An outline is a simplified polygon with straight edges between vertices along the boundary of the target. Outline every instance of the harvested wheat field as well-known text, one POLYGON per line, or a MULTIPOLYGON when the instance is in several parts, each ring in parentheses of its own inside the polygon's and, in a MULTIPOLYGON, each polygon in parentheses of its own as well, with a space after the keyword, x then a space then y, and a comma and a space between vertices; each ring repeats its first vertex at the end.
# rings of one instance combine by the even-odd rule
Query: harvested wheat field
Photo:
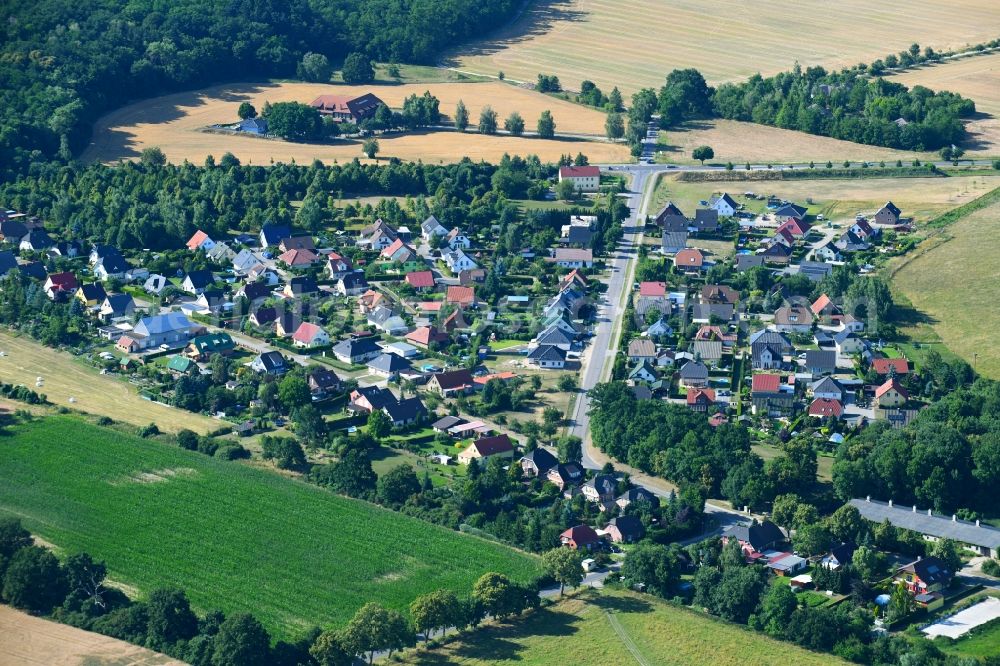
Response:
MULTIPOLYGON (((189 160, 200 164, 209 153, 217 157, 229 151, 246 163, 268 164, 272 161, 350 160, 361 156, 361 141, 342 141, 330 144, 304 144, 202 131, 206 126, 237 121, 236 110, 241 102, 248 101, 260 110, 265 102, 299 101, 306 104, 322 93, 348 94, 372 91, 392 107, 400 107, 407 96, 428 90, 442 101, 440 111, 450 118, 459 99, 464 101, 474 125, 483 106, 491 105, 501 121, 514 110, 524 117, 527 130, 532 131, 542 110, 549 109, 555 118, 557 132, 603 135, 605 116, 601 112, 501 82, 351 86, 283 82, 228 84, 155 98, 135 103, 107 114, 96 123, 91 143, 83 154, 84 161, 110 162, 137 157, 144 148, 158 145, 171 161, 189 160)), ((379 157, 430 162, 454 162, 465 155, 473 159, 498 160, 504 153, 537 155, 544 160, 556 160, 562 154, 584 152, 593 161, 625 161, 629 158, 627 146, 568 139, 548 140, 439 131, 379 137, 379 157)))
POLYGON ((125 666, 182 666, 182 662, 144 648, 119 640, 29 615, 0 604, 0 666, 93 666, 102 665, 125 666))
POLYGON ((22 384, 46 396, 53 404, 138 425, 146 425, 154 421, 162 431, 175 431, 187 428, 203 434, 219 427, 220 423, 208 417, 149 401, 140 397, 135 387, 122 380, 98 374, 97 370, 84 364, 66 352, 54 350, 24 337, 16 337, 6 333, 0 333, 0 349, 4 354, 0 359, 0 381, 12 384, 22 384), (37 377, 43 377, 43 386, 36 387, 37 377))
POLYGON ((891 78, 910 86, 920 85, 935 89, 945 89, 975 100, 978 116, 966 124, 970 136, 964 145, 969 156, 1000 155, 1000 53, 964 58, 903 73, 891 78))
POLYGON ((870 61, 901 50, 915 42, 938 49, 957 48, 995 38, 1000 18, 1000 4, 992 0, 888 0, 876 3, 865 0, 798 0, 720 0, 711 3, 695 0, 551 0, 534 3, 520 18, 490 38, 459 50, 448 63, 467 72, 495 75, 502 70, 509 79, 534 81, 538 73, 558 74, 566 86, 577 88, 584 78, 609 89, 615 84, 625 92, 661 84, 666 73, 675 68, 696 67, 713 83, 744 78, 757 72, 769 74, 791 68, 795 61, 808 65, 841 66, 870 61))
POLYGON ((895 162, 898 158, 908 164, 915 158, 925 159, 930 155, 861 144, 763 125, 722 119, 692 122, 661 134, 661 147, 660 160, 681 163, 697 163, 690 155, 697 146, 708 145, 713 147, 716 156, 709 162, 724 164, 731 161, 738 166, 748 161, 754 164, 773 163, 798 163, 807 164, 811 161, 824 165, 828 159, 838 166, 845 160, 878 162, 882 160, 895 162))

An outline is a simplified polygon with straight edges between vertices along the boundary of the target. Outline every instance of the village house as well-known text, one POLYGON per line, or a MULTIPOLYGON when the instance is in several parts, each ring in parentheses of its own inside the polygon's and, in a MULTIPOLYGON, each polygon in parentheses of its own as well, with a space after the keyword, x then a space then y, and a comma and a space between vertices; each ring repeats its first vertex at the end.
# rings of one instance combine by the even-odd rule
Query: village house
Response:
POLYGON ((610 520, 603 530, 605 534, 611 538, 612 542, 617 543, 635 543, 641 540, 645 535, 645 529, 639 517, 633 515, 617 516, 610 520))
POLYGON ((471 246, 471 241, 460 229, 456 227, 446 234, 445 239, 445 243, 449 249, 453 250, 460 249, 469 249, 471 246))
POLYGON ((419 398, 413 397, 403 399, 387 401, 380 410, 387 416, 394 427, 399 428, 410 426, 421 422, 426 416, 427 412, 426 408, 419 398))
POLYGON ((670 255, 675 254, 683 250, 687 247, 688 233, 685 229, 684 231, 664 231, 661 236, 661 252, 666 255, 670 255))
POLYGON ((201 269, 187 273, 181 285, 181 289, 189 294, 198 295, 202 294, 205 290, 215 283, 215 277, 211 271, 206 269, 201 269))
POLYGON ((839 401, 826 398, 817 398, 809 405, 808 412, 809 416, 824 419, 830 418, 839 419, 843 414, 843 406, 839 401))
POLYGON ((751 357, 753 368, 758 370, 781 369, 784 364, 784 356, 791 354, 794 350, 791 342, 782 334, 771 329, 761 329, 750 336, 751 357))
POLYGON ((262 226, 258 239, 261 248, 265 249, 279 245, 282 240, 291 236, 291 228, 286 225, 279 225, 267 223, 262 226))
POLYGON ((197 361, 208 361, 214 354, 228 355, 232 353, 236 347, 235 343, 231 336, 227 333, 210 333, 193 337, 189 342, 184 352, 187 357, 197 361))
POLYGON ((804 364, 807 371, 811 374, 813 379, 834 373, 836 369, 836 353, 831 350, 807 350, 804 364))
POLYGON ((749 524, 744 524, 729 526, 723 530, 722 539, 724 546, 731 539, 736 539, 748 560, 757 560, 767 551, 784 542, 787 538, 778 526, 766 518, 763 522, 754 521, 749 524))
POLYGON ((702 361, 711 368, 715 368, 719 366, 722 360, 723 352, 723 342, 714 340, 693 340, 690 346, 690 352, 694 358, 702 361))
POLYGON ((448 286, 445 299, 446 304, 453 305, 457 307, 469 309, 475 307, 477 303, 474 288, 462 286, 448 286))
POLYGON ((429 244, 434 236, 441 237, 448 235, 448 230, 439 222, 435 216, 431 215, 421 224, 421 238, 429 244))
POLYGON ((78 290, 79 286, 78 282, 74 274, 70 272, 62 272, 48 275, 43 286, 43 290, 50 299, 55 300, 60 300, 68 298, 74 294, 78 290))
POLYGON ((533 341, 538 346, 546 346, 544 345, 554 346, 564 351, 570 351, 574 342, 574 336, 557 326, 553 325, 540 332, 533 341))
POLYGON ((110 323, 116 321, 120 321, 131 318, 135 312, 135 303, 133 298, 130 294, 124 293, 116 293, 114 294, 108 294, 101 303, 97 311, 98 318, 105 323, 110 323))
POLYGON ((656 357, 656 346, 652 340, 641 338, 635 338, 629 342, 627 356, 630 362, 635 363, 647 361, 654 361, 656 357))
POLYGON ((651 383, 658 379, 655 364, 648 360, 644 360, 637 365, 630 371, 627 377, 627 382, 633 385, 640 382, 651 383))
POLYGON ((375 336, 363 336, 345 339, 334 345, 331 351, 336 359, 341 362, 353 365, 363 364, 382 353, 382 348, 377 344, 375 336))
POLYGON ((370 373, 385 379, 395 380, 403 373, 409 373, 413 371, 413 367, 411 363, 403 357, 396 354, 383 352, 370 361, 366 364, 370 373))
POLYGON ((548 471, 559 464, 558 458, 543 447, 537 447, 523 456, 520 461, 523 474, 528 477, 544 477, 548 471))
POLYGON ((627 490, 616 498, 615 502, 619 508, 623 510, 633 503, 640 502, 644 502, 649 504, 651 508, 655 509, 660 506, 660 499, 655 495, 644 488, 638 487, 634 487, 627 490))
POLYGON ((304 297, 319 293, 320 289, 314 278, 310 276, 306 275, 304 276, 295 276, 288 280, 282 292, 285 298, 291 299, 304 297))
POLYGON ((909 367, 908 360, 904 357, 891 358, 882 357, 872 359, 871 368, 875 373, 881 377, 895 376, 900 377, 907 375, 909 372, 909 367))
POLYGON ((215 242, 211 239, 207 233, 199 229, 192 236, 187 242, 186 245, 187 249, 191 251, 196 251, 201 250, 206 251, 210 250, 215 246, 215 242))
POLYGON ((909 397, 908 393, 902 386, 896 378, 892 377, 883 384, 878 387, 875 392, 874 406, 878 409, 896 408, 905 404, 909 397))
POLYGON ((830 552, 823 556, 820 561, 819 565, 829 570, 834 571, 852 563, 853 559, 853 555, 858 546, 853 542, 849 541, 840 543, 840 544, 831 548, 830 552))
POLYGON ((590 268, 593 266, 593 253, 591 249, 587 248, 583 249, 575 248, 556 248, 551 251, 552 255, 551 260, 560 267, 573 269, 590 268))
POLYGON ((583 469, 578 463, 572 462, 561 463, 549 469, 546 475, 546 480, 557 486, 561 491, 565 491, 576 486, 583 479, 584 473, 583 469))
POLYGON ((427 270, 417 271, 407 273, 404 278, 405 283, 418 292, 426 292, 434 289, 435 285, 435 280, 432 271, 427 270))
POLYGON ((393 336, 403 336, 409 331, 410 325, 394 309, 386 306, 378 306, 367 314, 367 321, 369 325, 373 326, 383 333, 393 336))
POLYGON ((722 195, 714 196, 709 200, 709 206, 714 210, 722 217, 730 217, 734 216, 739 208, 739 204, 727 193, 722 193, 722 195))
POLYGON ((886 226, 894 226, 899 224, 900 220, 901 210, 891 201, 887 201, 873 216, 873 220, 875 224, 886 226))
POLYGON ((285 374, 289 368, 288 362, 280 352, 274 351, 269 351, 257 355, 251 363, 250 368, 259 374, 265 374, 273 376, 279 376, 285 374))
POLYGON ((696 412, 707 413, 710 408, 714 406, 716 397, 714 390, 707 388, 699 388, 691 387, 687 389, 686 402, 689 409, 696 412))
POLYGON ((815 382, 809 387, 809 391, 815 399, 820 399, 832 400, 842 403, 844 399, 844 389, 836 380, 828 376, 822 378, 815 382))
POLYGON ((331 252, 326 256, 327 262, 325 268, 327 274, 330 280, 335 281, 339 281, 354 270, 352 262, 348 259, 335 252, 331 252))
POLYGON ((954 575, 943 561, 934 556, 920 557, 915 561, 897 568, 892 580, 897 584, 902 585, 913 597, 926 597, 921 599, 922 605, 930 605, 937 606, 942 604, 936 602, 941 598, 940 592, 949 586, 954 575))
POLYGON ((350 272, 340 277, 337 282, 334 289, 340 296, 357 296, 362 294, 370 288, 363 272, 357 272, 350 272))
POLYGON ((318 325, 307 322, 302 322, 295 331, 292 337, 292 342, 296 347, 305 348, 312 348, 324 346, 330 344, 330 338, 326 331, 318 325))
POLYGON ((294 248, 285 251, 277 257, 277 261, 292 269, 302 269, 307 268, 321 261, 319 256, 313 251, 309 249, 298 249, 294 248))
POLYGON ((559 170, 558 179, 560 183, 566 180, 571 181, 578 192, 598 192, 600 183, 600 169, 596 166, 562 166, 559 170))
POLYGON ((449 252, 443 253, 442 257, 450 271, 454 274, 458 274, 464 271, 470 271, 478 268, 476 262, 466 255, 463 250, 460 248, 449 252))
POLYGON ((323 116, 327 116, 339 123, 348 123, 357 124, 374 116, 379 106, 386 104, 373 93, 365 93, 360 95, 325 94, 317 97, 309 104, 323 116))
POLYGON ((688 225, 688 231, 695 233, 713 233, 718 231, 720 212, 712 207, 707 209, 696 209, 694 217, 688 225))
POLYGON ((462 394, 469 394, 473 392, 475 388, 475 384, 471 371, 464 369, 455 370, 437 373, 433 374, 427 385, 429 390, 438 392, 442 397, 447 398, 462 394))
POLYGON ((801 304, 795 304, 779 307, 774 314, 774 329, 783 332, 808 332, 814 320, 813 314, 811 308, 801 304))
POLYGON ((186 344, 195 331, 202 328, 193 323, 184 315, 175 311, 141 318, 129 335, 135 343, 138 350, 144 350, 162 346, 173 348, 179 347, 186 344))
POLYGON ((347 408, 348 411, 362 414, 369 414, 375 411, 381 411, 384 406, 397 401, 395 396, 390 390, 375 386, 359 387, 350 393, 347 408))
POLYGON ((510 458, 514 457, 514 447, 507 433, 494 436, 484 437, 474 441, 457 456, 460 464, 468 465, 474 460, 485 460, 493 457, 510 458))
POLYGON ((792 387, 781 381, 781 377, 776 374, 765 374, 755 373, 752 378, 751 393, 752 409, 753 413, 775 418, 790 415, 794 404, 794 391, 792 387))
POLYGON ((526 359, 529 364, 535 365, 543 369, 561 369, 565 368, 566 360, 566 351, 558 346, 549 344, 543 344, 530 351, 526 359))
POLYGON ((708 367, 702 361, 693 360, 685 363, 679 370, 679 386, 682 388, 698 388, 707 386, 709 374, 708 367))
POLYGON ((561 546, 576 550, 583 550, 590 551, 596 549, 600 549, 602 542, 601 537, 589 525, 578 525, 568 529, 559 535, 561 546))
POLYGON ((618 492, 618 480, 610 474, 596 474, 588 481, 581 486, 580 490, 587 499, 587 501, 597 504, 610 504, 614 502, 615 496, 618 492))
POLYGON ((787 265, 791 262, 792 249, 783 243, 776 242, 769 245, 764 251, 759 254, 765 263, 779 265, 787 265))
POLYGON ((342 388, 342 383, 340 379, 332 370, 325 368, 315 368, 308 373, 307 380, 311 395, 313 400, 322 400, 336 393, 339 393, 342 388))
POLYGON ((408 342, 423 349, 429 349, 439 345, 445 344, 451 339, 448 335, 432 326, 427 325, 419 327, 405 335, 404 339, 408 342))
POLYGON ((698 273, 702 271, 704 267, 704 256, 702 252, 696 248, 686 248, 676 253, 674 257, 674 267, 687 273, 698 273))

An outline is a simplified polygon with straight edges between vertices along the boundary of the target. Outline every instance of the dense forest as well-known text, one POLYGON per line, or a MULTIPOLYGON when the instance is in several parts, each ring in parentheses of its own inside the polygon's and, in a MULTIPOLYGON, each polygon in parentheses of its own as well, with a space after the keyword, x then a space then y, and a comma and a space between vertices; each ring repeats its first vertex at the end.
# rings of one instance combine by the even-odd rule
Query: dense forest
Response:
POLYGON ((87 142, 91 125, 98 116, 131 100, 219 81, 293 75, 305 52, 321 53, 336 61, 355 51, 383 61, 432 62, 445 47, 495 27, 514 11, 515 0, 497 0, 486 4, 469 0, 350 0, 185 0, 159 4, 146 0, 13 0, 0 4, 0 140, 0 177, 26 168, 30 162, 57 156, 67 157, 87 142))
POLYGON ((821 67, 800 68, 797 64, 793 70, 765 78, 758 74, 741 83, 726 83, 715 89, 709 87, 700 73, 693 69, 672 71, 658 94, 658 107, 662 124, 668 127, 685 120, 714 117, 758 123, 866 144, 911 150, 933 150, 961 142, 965 134, 962 121, 975 113, 975 102, 948 91, 935 92, 922 86, 911 87, 879 78, 872 78, 862 69, 846 69, 839 72, 829 72, 821 67))

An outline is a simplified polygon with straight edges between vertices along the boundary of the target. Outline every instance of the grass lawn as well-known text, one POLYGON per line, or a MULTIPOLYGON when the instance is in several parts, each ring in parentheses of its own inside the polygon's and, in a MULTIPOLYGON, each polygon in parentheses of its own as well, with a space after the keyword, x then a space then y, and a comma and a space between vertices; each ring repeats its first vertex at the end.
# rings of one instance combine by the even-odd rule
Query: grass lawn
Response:
POLYGON ((144 595, 158 586, 175 585, 184 588, 198 610, 251 611, 278 637, 292 637, 311 625, 343 624, 364 602, 374 599, 401 610, 418 594, 444 587, 464 594, 480 574, 496 569, 526 581, 539 572, 536 559, 515 550, 467 536, 268 472, 89 425, 74 417, 54 416, 13 427, 0 443, 0 514, 19 515, 28 528, 66 553, 85 551, 107 562, 113 579, 144 595))
POLYGON ((995 620, 973 630, 970 634, 955 641, 936 640, 935 644, 947 654, 957 655, 963 657, 983 658, 1000 656, 1000 620, 995 620))
POLYGON ((527 346, 528 342, 520 340, 506 339, 502 339, 489 342, 490 349, 495 352, 511 349, 513 348, 527 346))
MULTIPOLYGON (((1000 231, 1000 204, 995 204, 970 215, 943 229, 893 266, 892 277, 894 288, 903 294, 913 306, 917 315, 909 327, 926 338, 928 329, 945 345, 975 367, 978 372, 992 378, 1000 378, 1000 348, 995 343, 992 335, 1000 326, 1000 309, 996 307, 997 286, 1000 282, 1000 253, 995 242, 983 240, 996 238, 1000 231)), ((911 340, 923 341, 911 336, 911 340)))
POLYGON ((15 336, 3 331, 0 335, 0 349, 7 354, 0 359, 0 380, 7 383, 24 385, 45 395, 56 405, 110 418, 137 425, 146 425, 154 421, 162 430, 173 431, 187 428, 203 434, 224 425, 209 417, 142 399, 134 386, 114 375, 100 375, 98 370, 69 353, 46 347, 24 336, 15 336), (37 389, 35 385, 37 377, 44 378, 44 385, 37 389))
POLYGON ((490 626, 462 636, 437 649, 403 656, 402 663, 426 666, 448 663, 472 666, 483 664, 529 664, 533 666, 591 665, 622 664, 696 666, 762 666, 774 664, 824 665, 845 663, 835 657, 809 652, 790 644, 777 641, 743 627, 720 621, 688 609, 671 606, 650 596, 608 589, 601 592, 587 591, 518 620, 490 626))

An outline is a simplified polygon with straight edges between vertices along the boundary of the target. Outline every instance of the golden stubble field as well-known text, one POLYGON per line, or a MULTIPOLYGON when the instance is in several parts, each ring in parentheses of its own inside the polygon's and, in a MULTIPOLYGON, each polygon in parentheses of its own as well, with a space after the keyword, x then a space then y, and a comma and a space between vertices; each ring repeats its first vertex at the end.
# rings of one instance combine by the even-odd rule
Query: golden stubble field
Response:
MULTIPOLYGON (((442 101, 440 111, 450 119, 460 98, 469 110, 471 124, 477 123, 481 109, 488 104, 498 113, 499 123, 515 110, 523 116, 527 130, 533 130, 543 109, 552 111, 557 132, 604 135, 604 113, 501 82, 351 86, 285 82, 228 84, 144 100, 114 111, 97 120, 91 142, 81 158, 88 162, 110 162, 137 157, 145 147, 157 146, 175 163, 186 159, 199 164, 209 153, 217 158, 229 151, 246 163, 267 165, 273 162, 347 161, 361 156, 360 141, 343 141, 330 144, 304 144, 200 131, 211 124, 235 122, 237 106, 247 100, 260 110, 265 102, 299 101, 307 104, 320 94, 348 94, 372 91, 391 107, 401 107, 405 97, 428 90, 442 101)), ((465 157, 497 161, 504 154, 537 154, 542 160, 555 161, 562 155, 583 152, 596 162, 628 160, 628 149, 625 145, 567 139, 549 140, 480 135, 471 130, 465 133, 449 132, 410 133, 379 138, 379 157, 450 163, 465 157)))
POLYGON ((823 165, 830 159, 838 167, 844 160, 874 162, 885 161, 894 163, 898 158, 908 164, 916 157, 923 159, 934 155, 923 153, 917 153, 861 144, 779 128, 729 120, 714 120, 691 122, 661 134, 661 142, 664 146, 663 156, 671 162, 697 164, 691 155, 694 148, 704 145, 712 146, 716 157, 708 162, 724 164, 731 161, 737 168, 748 161, 754 164, 781 163, 809 164, 810 160, 823 165))
POLYGON ((995 38, 1000 19, 1000 4, 992 0, 842 0, 833 3, 826 0, 717 0, 708 4, 702 0, 542 0, 531 5, 520 18, 487 39, 461 48, 448 59, 448 64, 473 73, 495 75, 502 70, 508 78, 533 82, 539 73, 558 74, 565 85, 575 88, 586 78, 608 89, 617 84, 624 93, 648 86, 658 87, 672 68, 696 67, 713 83, 742 79, 757 72, 770 74, 789 69, 797 61, 805 65, 842 66, 875 59, 899 51, 915 42, 938 49, 958 48, 995 38))
POLYGON ((119 666, 183 666, 183 662, 126 642, 26 614, 0 604, 0 666, 81 666, 105 664, 119 666))
POLYGON ((905 72, 891 78, 909 86, 920 85, 936 90, 945 89, 975 100, 978 117, 968 122, 967 129, 970 134, 965 146, 968 156, 1000 155, 1000 53, 969 57, 905 72))
POLYGON ((0 333, 0 350, 5 353, 0 359, 0 381, 12 384, 21 384, 46 395, 53 404, 141 426, 154 422, 161 430, 173 432, 186 428, 204 434, 223 424, 205 416, 149 401, 140 397, 135 387, 117 378, 100 375, 97 370, 84 364, 66 352, 54 350, 24 337, 16 337, 6 333, 0 333), (37 377, 43 377, 43 387, 35 387, 37 377))

